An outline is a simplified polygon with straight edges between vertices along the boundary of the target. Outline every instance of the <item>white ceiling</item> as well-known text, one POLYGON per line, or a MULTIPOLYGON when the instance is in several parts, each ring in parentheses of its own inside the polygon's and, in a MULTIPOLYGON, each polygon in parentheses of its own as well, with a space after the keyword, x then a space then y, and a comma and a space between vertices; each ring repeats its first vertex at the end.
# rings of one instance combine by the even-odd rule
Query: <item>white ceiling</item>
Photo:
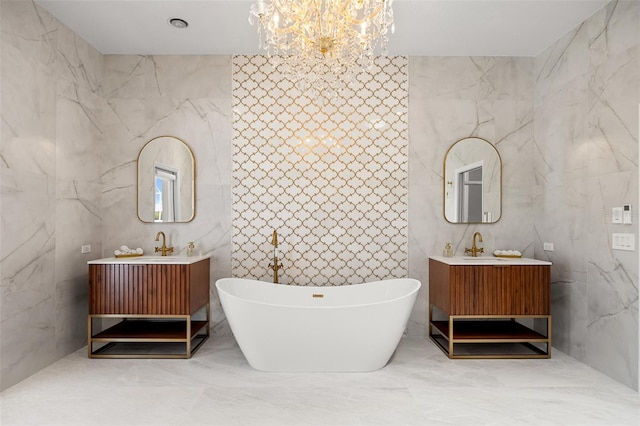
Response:
MULTIPOLYGON (((389 54, 419 56, 534 56, 593 14, 609 1, 603 0, 410 0, 395 0, 394 7, 396 30, 389 42, 389 54)), ((253 0, 35 0, 42 6, 103 54, 150 54, 159 55, 220 54, 259 54, 256 28, 248 24, 248 12, 253 0), (167 21, 174 16, 187 20, 190 24, 187 29, 179 30, 169 25, 167 21)))

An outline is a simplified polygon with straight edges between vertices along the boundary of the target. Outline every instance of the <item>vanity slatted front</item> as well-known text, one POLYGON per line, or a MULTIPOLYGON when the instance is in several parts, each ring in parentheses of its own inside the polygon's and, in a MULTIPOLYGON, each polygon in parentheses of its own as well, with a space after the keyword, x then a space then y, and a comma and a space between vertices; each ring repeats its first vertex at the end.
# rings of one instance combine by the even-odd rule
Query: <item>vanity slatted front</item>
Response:
POLYGON ((89 267, 88 355, 93 358, 188 358, 209 338, 209 280, 210 262, 208 257, 190 264, 154 263, 117 263, 108 258, 105 262, 91 261, 89 267), (166 344, 182 347, 181 351, 171 348, 168 352, 160 352, 148 344, 166 344), (102 323, 117 322, 106 327, 95 326, 100 319, 102 323), (203 318, 196 320, 195 315, 203 318))
POLYGON ((549 358, 551 353, 550 268, 550 263, 526 259, 514 261, 496 260, 487 264, 475 264, 473 260, 435 257, 429 259, 429 336, 451 358, 549 358))

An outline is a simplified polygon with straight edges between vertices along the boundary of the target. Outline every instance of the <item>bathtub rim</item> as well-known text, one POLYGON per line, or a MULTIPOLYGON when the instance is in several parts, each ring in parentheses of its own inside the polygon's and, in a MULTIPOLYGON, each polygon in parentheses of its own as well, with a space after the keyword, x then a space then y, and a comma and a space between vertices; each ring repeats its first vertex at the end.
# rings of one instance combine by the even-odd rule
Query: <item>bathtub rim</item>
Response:
POLYGON ((392 278, 362 283, 342 285, 340 286, 306 286, 282 284, 278 284, 265 281, 246 278, 227 278, 216 279, 215 286, 218 292, 223 292, 228 297, 245 302, 257 304, 265 306, 286 308, 305 309, 330 309, 353 308, 373 306, 384 304, 392 303, 411 296, 416 293, 421 289, 422 285, 421 281, 413 278, 392 278), (302 306, 291 304, 270 303, 244 298, 231 294, 218 286, 218 282, 225 280, 241 280, 260 283, 290 287, 311 288, 318 289, 339 287, 348 286, 346 287, 360 286, 394 280, 406 280, 416 282, 417 286, 407 293, 401 296, 376 302, 361 304, 354 304, 330 306, 302 306))

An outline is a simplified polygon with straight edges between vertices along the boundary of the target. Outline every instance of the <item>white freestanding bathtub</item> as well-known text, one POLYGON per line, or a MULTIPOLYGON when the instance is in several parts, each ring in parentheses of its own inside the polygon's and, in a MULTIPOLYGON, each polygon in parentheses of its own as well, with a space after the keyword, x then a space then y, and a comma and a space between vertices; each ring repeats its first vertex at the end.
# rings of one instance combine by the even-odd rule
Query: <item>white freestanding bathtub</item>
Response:
POLYGON ((217 281, 216 286, 223 309, 240 348, 250 365, 257 370, 273 372, 363 372, 376 370, 385 366, 395 350, 404 331, 417 296, 421 283, 414 279, 392 279, 361 284, 338 286, 292 286, 238 278, 225 278, 217 281))

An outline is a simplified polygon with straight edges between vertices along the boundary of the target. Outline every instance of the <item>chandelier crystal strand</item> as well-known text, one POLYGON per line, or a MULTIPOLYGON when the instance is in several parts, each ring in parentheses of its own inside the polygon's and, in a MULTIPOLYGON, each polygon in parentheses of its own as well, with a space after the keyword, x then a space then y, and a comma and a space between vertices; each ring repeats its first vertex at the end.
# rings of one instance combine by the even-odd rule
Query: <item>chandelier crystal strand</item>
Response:
POLYGON ((361 70, 372 69, 375 53, 386 55, 389 34, 394 32, 392 0, 259 0, 250 7, 249 22, 257 27, 259 47, 265 51, 271 64, 281 72, 291 77, 300 90, 315 97, 331 98, 352 84, 355 77, 361 70))

